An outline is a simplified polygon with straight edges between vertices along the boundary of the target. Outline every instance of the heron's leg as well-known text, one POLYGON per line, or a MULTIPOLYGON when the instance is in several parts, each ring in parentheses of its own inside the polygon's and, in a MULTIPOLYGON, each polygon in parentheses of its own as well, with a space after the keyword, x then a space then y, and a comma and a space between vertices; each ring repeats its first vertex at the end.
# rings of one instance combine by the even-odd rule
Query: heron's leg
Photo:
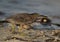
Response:
POLYGON ((12 24, 12 32, 15 32, 16 25, 14 24, 12 24))
POLYGON ((18 27, 18 32, 21 32, 23 28, 21 23, 18 27))
POLYGON ((16 31, 15 30, 16 25, 12 23, 9 23, 9 24, 11 27, 10 31, 11 29, 11 33, 12 32, 16 31))
POLYGON ((18 31, 20 34, 20 36, 26 36, 27 34, 26 35, 25 30, 29 29, 31 27, 29 25, 25 24, 20 24, 20 27, 18 27, 18 31))
POLYGON ((16 24, 17 28, 18 28, 18 32, 21 32, 23 28, 22 25, 23 24, 16 24))
POLYGON ((18 31, 21 32, 25 30, 26 29, 28 29, 28 25, 26 25, 22 23, 23 24, 20 24, 19 28, 18 26, 18 31))
POLYGON ((20 36, 26 36, 26 34, 22 31, 24 31, 23 24, 20 24, 18 27, 18 31, 20 34, 20 36))

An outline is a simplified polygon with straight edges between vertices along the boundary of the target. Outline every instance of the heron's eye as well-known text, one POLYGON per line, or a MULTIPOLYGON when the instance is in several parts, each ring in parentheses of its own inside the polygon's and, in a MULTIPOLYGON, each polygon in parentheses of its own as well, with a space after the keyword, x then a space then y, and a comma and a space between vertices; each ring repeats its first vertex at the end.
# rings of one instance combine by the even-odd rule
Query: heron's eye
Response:
POLYGON ((47 18, 42 18, 40 23, 46 25, 46 24, 50 24, 51 22, 51 20, 47 18))
POLYGON ((47 19, 43 19, 43 22, 47 22, 47 19))

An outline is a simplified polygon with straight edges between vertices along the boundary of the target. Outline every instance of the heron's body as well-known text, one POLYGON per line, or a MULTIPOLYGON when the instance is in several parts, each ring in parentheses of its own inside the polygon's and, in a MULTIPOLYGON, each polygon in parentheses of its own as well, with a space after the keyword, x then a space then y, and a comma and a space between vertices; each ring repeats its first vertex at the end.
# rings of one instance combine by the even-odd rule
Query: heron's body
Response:
POLYGON ((8 21, 11 25, 12 23, 13 27, 15 26, 19 26, 19 30, 22 29, 27 29, 31 28, 31 24, 37 21, 39 21, 43 18, 47 18, 47 16, 41 15, 37 13, 31 13, 33 14, 25 13, 18 13, 20 14, 13 15, 7 18, 6 21, 8 21))
MULTIPOLYGON (((40 15, 37 13, 27 14, 29 13, 21 13, 14 15, 7 18, 6 20, 10 22, 11 23, 17 24, 24 23, 30 23, 34 22, 37 18, 44 18, 46 16, 41 15, 40 15)), ((48 17, 46 17, 46 18, 47 18, 48 17)))

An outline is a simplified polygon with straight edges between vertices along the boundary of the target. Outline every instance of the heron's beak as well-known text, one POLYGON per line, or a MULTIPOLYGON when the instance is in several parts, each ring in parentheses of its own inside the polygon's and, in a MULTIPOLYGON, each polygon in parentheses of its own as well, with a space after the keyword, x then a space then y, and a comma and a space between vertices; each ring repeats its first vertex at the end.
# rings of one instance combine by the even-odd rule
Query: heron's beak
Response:
POLYGON ((60 24, 54 23, 50 23, 52 24, 60 27, 60 24))

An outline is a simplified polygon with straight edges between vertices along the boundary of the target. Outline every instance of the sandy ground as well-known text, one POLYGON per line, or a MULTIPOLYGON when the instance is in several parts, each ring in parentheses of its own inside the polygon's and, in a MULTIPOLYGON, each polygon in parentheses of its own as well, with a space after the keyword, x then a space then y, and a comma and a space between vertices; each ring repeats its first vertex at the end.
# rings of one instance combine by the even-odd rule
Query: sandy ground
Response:
POLYGON ((5 28, 1 27, 0 30, 0 42, 60 42, 60 30, 35 30, 33 29, 27 30, 21 31, 23 32, 11 33, 11 32, 9 28, 5 28))

